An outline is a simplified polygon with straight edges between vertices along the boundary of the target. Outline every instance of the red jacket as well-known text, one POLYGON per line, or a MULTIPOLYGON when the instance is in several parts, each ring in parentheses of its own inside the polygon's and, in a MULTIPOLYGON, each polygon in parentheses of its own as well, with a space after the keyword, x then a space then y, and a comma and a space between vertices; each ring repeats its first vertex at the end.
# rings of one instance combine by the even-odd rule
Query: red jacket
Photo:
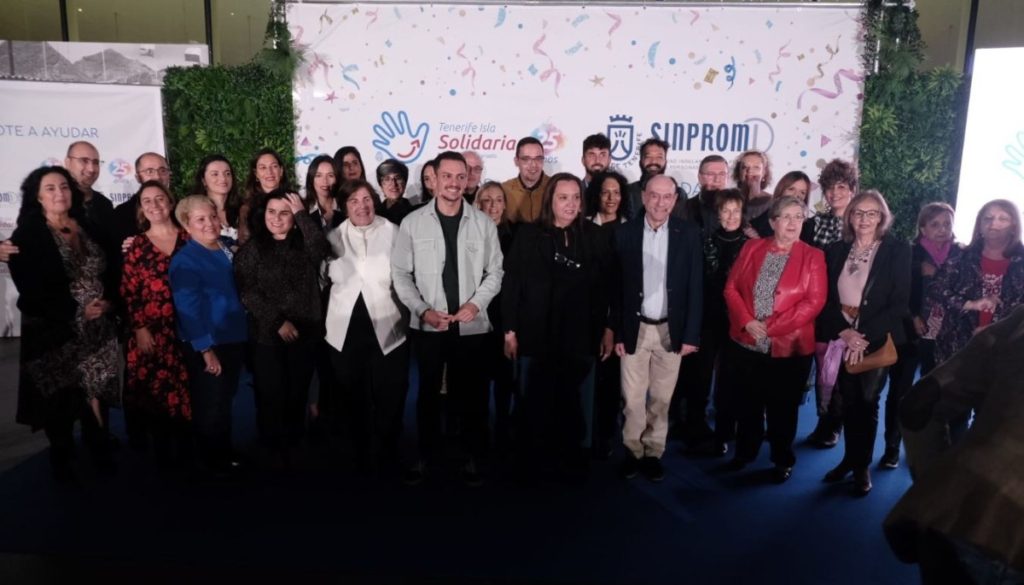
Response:
MULTIPOLYGON (((778 358, 811 355, 815 348, 815 336, 814 321, 823 308, 827 297, 827 271, 824 254, 821 250, 797 240, 792 246, 789 258, 777 285, 772 315, 764 320, 771 343, 771 356, 778 358)), ((729 315, 731 339, 741 344, 752 345, 756 342, 743 326, 754 319, 754 286, 767 253, 776 243, 772 237, 748 241, 743 247, 729 274, 724 291, 724 295, 729 315)))

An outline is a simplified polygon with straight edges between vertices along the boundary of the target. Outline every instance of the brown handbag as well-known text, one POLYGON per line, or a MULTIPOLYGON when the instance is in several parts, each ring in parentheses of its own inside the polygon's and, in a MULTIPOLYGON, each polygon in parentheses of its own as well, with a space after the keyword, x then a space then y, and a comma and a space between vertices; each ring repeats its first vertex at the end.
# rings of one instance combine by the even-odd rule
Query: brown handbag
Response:
POLYGON ((887 334, 886 341, 881 348, 869 354, 865 355, 861 361, 854 365, 849 364, 844 362, 845 366, 847 372, 854 375, 859 374, 876 369, 890 366, 896 363, 898 359, 898 354, 894 343, 891 334, 887 334))

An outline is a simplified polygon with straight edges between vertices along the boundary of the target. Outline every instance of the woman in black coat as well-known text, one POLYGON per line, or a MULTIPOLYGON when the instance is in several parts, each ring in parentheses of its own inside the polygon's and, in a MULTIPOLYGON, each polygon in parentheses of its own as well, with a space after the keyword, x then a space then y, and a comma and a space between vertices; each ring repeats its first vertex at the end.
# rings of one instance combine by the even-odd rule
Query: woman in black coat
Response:
POLYGON ((61 167, 42 167, 29 174, 22 185, 22 203, 11 242, 21 250, 9 260, 11 275, 19 293, 17 305, 22 315, 17 422, 31 426, 33 430, 44 429, 51 445, 50 457, 54 476, 59 481, 70 479, 74 421, 81 418, 83 438, 92 450, 101 471, 111 469, 103 410, 119 403, 118 375, 119 365, 115 326, 111 314, 111 299, 116 290, 104 281, 112 262, 98 244, 98 235, 86 218, 82 202, 83 196, 68 171, 61 167))
POLYGON ((586 457, 581 448, 586 428, 580 393, 593 367, 595 355, 600 351, 603 360, 611 353, 611 334, 606 328, 608 300, 602 264, 609 254, 600 249, 602 240, 593 225, 583 219, 581 180, 571 174, 561 173, 552 177, 542 199, 542 209, 537 222, 520 226, 505 262, 505 275, 502 288, 502 310, 506 354, 511 360, 519 356, 527 425, 531 432, 531 445, 539 457, 555 454, 555 463, 574 476, 585 472, 586 457))
POLYGON ((843 238, 826 249, 829 289, 826 304, 817 321, 817 341, 830 343, 824 362, 825 380, 835 375, 835 388, 828 406, 830 413, 841 413, 844 426, 845 452, 842 461, 824 477, 830 483, 842 481, 852 472, 854 476, 854 495, 865 495, 873 488, 868 467, 872 460, 878 421, 879 399, 886 382, 888 365, 853 374, 847 370, 884 348, 890 340, 897 347, 906 341, 904 319, 909 316, 910 268, 910 249, 907 243, 887 234, 893 218, 881 194, 876 191, 865 191, 851 200, 843 219, 843 238), (829 352, 838 353, 843 346, 841 361, 830 360, 829 352), (833 363, 839 370, 829 375, 828 363, 833 363))

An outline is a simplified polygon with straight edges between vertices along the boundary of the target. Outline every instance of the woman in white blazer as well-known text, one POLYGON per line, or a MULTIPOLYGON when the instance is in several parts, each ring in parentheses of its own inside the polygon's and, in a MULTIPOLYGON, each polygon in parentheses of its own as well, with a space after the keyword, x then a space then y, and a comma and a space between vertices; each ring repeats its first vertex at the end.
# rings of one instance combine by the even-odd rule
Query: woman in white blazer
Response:
POLYGON ((350 181, 341 186, 338 193, 339 208, 346 209, 347 219, 327 235, 335 258, 328 263, 327 271, 331 284, 326 317, 326 340, 330 347, 331 358, 338 384, 333 390, 339 394, 329 402, 337 411, 330 419, 337 421, 341 412, 351 428, 358 469, 368 472, 379 471, 386 476, 397 472, 399 463, 398 443, 402 428, 402 418, 408 385, 409 350, 406 341, 407 316, 392 287, 390 261, 392 245, 399 227, 374 213, 381 200, 370 184, 364 181, 350 181))

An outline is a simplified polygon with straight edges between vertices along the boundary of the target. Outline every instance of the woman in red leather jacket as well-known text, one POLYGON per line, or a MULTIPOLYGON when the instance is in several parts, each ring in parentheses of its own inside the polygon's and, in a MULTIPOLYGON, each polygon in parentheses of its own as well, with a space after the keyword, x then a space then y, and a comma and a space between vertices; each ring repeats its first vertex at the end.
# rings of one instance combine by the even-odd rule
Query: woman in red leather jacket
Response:
POLYGON ((733 468, 739 470, 756 457, 765 434, 765 421, 776 483, 781 483, 790 478, 796 459, 792 446, 796 434, 798 411, 815 347, 815 319, 825 304, 827 293, 827 271, 823 252, 799 240, 807 209, 805 204, 795 197, 781 197, 774 201, 768 215, 775 237, 752 240, 745 244, 728 277, 724 292, 730 323, 730 342, 725 356, 731 371, 736 372, 736 395, 739 399, 739 424, 733 468))

